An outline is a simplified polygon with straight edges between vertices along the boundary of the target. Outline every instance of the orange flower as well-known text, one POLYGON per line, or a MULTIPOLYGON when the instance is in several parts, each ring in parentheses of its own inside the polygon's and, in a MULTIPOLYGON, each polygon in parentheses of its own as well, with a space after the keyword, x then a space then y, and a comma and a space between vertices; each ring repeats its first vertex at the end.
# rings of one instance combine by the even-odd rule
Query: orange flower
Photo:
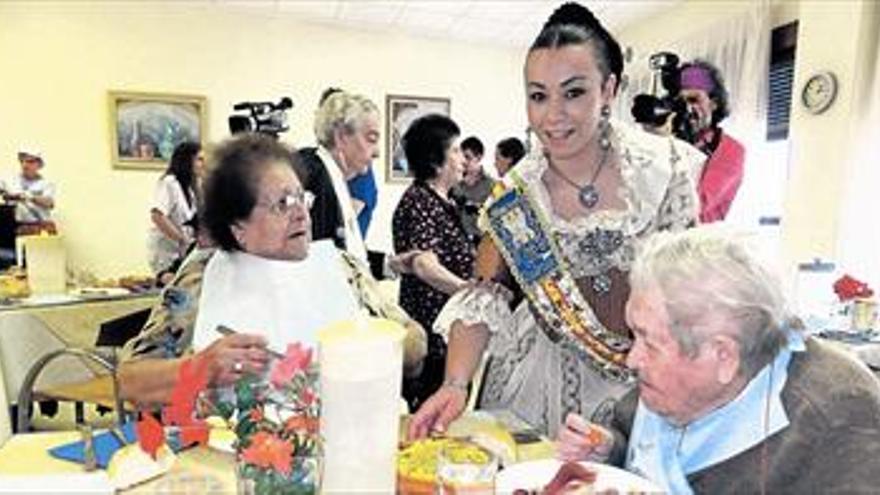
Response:
POLYGON ((206 445, 208 444, 210 432, 207 424, 202 421, 193 421, 190 425, 181 426, 181 437, 180 437, 182 446, 187 446, 193 444, 206 445))
POLYGON ((318 432, 319 428, 319 418, 302 415, 295 415, 297 416, 292 416, 285 421, 284 428, 284 432, 292 432, 305 431, 309 434, 314 434, 318 432))
POLYGON ((292 444, 283 440, 268 432, 260 431, 253 435, 250 446, 243 450, 241 454, 241 459, 260 468, 272 468, 286 476, 290 474, 291 470, 291 462, 294 448, 292 444))
POLYGON ((289 382, 297 372, 308 370, 312 357, 312 349, 304 347, 300 342, 294 344, 288 344, 284 358, 278 360, 272 370, 270 379, 272 384, 277 388, 282 386, 289 382))

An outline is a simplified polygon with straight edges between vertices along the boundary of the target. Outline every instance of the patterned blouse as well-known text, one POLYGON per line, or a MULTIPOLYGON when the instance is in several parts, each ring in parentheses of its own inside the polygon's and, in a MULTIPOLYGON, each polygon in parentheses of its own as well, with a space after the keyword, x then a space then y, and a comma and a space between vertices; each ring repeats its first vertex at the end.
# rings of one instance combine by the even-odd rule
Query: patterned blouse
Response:
MULTIPOLYGON (((148 321, 140 334, 127 343, 122 352, 121 360, 148 358, 166 359, 180 357, 192 352, 193 337, 204 272, 209 260, 215 251, 211 249, 195 249, 184 261, 175 278, 163 291, 161 302, 154 306, 148 321)), ((374 316, 389 319, 400 323, 407 331, 404 343, 404 373, 418 370, 427 350, 425 331, 393 301, 386 298, 365 264, 347 252, 339 251, 340 260, 359 305, 374 316)))
MULTIPOLYGON (((474 249, 465 231, 456 208, 454 204, 442 198, 426 184, 421 182, 414 182, 405 192, 395 210, 392 225, 394 246, 396 253, 403 253, 415 249, 430 251, 437 255, 439 261, 447 270, 464 279, 470 279, 473 273, 474 249)), ((402 275, 399 296, 400 306, 429 332, 438 314, 450 296, 432 287, 413 274, 402 275)))

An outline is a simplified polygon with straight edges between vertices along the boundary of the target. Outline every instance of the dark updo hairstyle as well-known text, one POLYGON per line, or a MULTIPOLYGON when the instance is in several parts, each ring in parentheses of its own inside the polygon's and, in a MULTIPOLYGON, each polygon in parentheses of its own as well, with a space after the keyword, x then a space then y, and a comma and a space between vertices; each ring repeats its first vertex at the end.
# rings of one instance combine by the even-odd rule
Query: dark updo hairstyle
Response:
POLYGON ((402 139, 402 143, 409 168, 413 174, 416 181, 424 182, 436 177, 439 169, 443 167, 446 160, 447 153, 452 143, 460 134, 460 130, 457 124, 450 118, 439 114, 428 114, 413 121, 406 131, 402 139))
POLYGON ((484 154, 485 149, 483 144, 481 140, 475 136, 470 136, 461 141, 460 146, 462 151, 469 150, 475 155, 482 157, 484 154))
POLYGON ((204 188, 203 215, 202 219, 210 236, 219 247, 226 251, 242 250, 232 231, 232 227, 235 223, 249 218, 258 200, 259 181, 268 166, 275 163, 287 164, 297 171, 292 150, 272 137, 257 133, 243 133, 223 141, 213 152, 211 171, 204 188))
POLYGON ((517 164, 526 154, 525 147, 519 139, 515 137, 511 137, 504 139, 497 144, 497 152, 503 157, 511 160, 511 167, 517 164))
POLYGON ((589 9, 577 3, 567 2, 557 8, 545 23, 541 31, 531 46, 530 52, 538 49, 553 48, 560 48, 565 46, 592 42, 600 72, 603 74, 603 83, 611 73, 616 76, 615 93, 620 84, 624 65, 623 54, 620 45, 602 25, 589 9))
POLYGON ((195 158, 201 150, 201 145, 195 142, 185 141, 177 145, 173 151, 169 164, 164 174, 165 176, 170 175, 174 177, 180 185, 188 205, 192 207, 192 203, 196 199, 190 194, 195 192, 195 177, 194 162, 195 158))
POLYGON ((725 86, 723 77, 719 69, 708 61, 700 59, 696 59, 690 62, 687 62, 681 65, 679 72, 691 67, 703 69, 709 76, 712 80, 713 88, 707 95, 716 103, 716 107, 712 114, 712 124, 716 126, 729 115, 730 111, 729 98, 729 94, 725 86))

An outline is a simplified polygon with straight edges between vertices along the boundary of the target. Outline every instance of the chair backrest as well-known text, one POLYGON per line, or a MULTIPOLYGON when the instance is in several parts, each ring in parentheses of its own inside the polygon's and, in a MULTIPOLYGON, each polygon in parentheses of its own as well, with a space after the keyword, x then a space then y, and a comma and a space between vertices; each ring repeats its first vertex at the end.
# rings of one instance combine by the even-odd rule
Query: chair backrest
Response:
MULTIPOLYGON (((8 400, 16 400, 29 369, 46 353, 68 347, 65 343, 54 334, 45 323, 36 316, 18 311, 0 314, 0 363, 3 363, 5 388, 8 400)), ((82 361, 72 360, 63 366, 52 366, 42 374, 41 383, 47 385, 61 384, 87 380, 94 377, 94 373, 82 361)))
POLYGON ((96 346, 107 346, 122 347, 132 338, 139 334, 146 323, 151 313, 152 308, 147 308, 101 323, 99 329, 98 336, 95 343, 96 346))
POLYGON ((6 393, 5 382, 3 379, 3 363, 0 359, 0 448, 8 440, 12 433, 9 411, 9 405, 6 393))
POLYGON ((15 250, 16 246, 16 236, 15 205, 11 204, 0 204, 0 249, 15 250))

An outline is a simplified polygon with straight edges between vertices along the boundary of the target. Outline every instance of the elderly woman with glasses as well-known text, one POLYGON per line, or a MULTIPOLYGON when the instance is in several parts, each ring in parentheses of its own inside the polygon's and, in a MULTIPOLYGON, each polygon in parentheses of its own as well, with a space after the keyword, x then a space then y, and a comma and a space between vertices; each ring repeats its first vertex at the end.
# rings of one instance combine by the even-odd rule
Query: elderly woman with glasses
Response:
POLYGON ((362 310, 400 322, 408 330, 404 346, 404 372, 417 372, 426 350, 424 330, 392 302, 384 299, 362 261, 334 247, 330 241, 311 243, 311 223, 308 210, 313 198, 301 185, 291 151, 271 138, 250 134, 228 140, 217 147, 211 174, 205 186, 202 223, 219 249, 199 249, 186 260, 140 335, 127 344, 119 374, 121 394, 125 399, 146 404, 166 402, 177 379, 179 367, 189 358, 206 362, 210 384, 223 386, 234 382, 244 373, 260 373, 266 369, 271 348, 282 351, 287 342, 314 343, 316 331, 333 320, 352 318, 362 310), (235 330, 234 334, 222 336, 216 329, 221 326, 235 330), (317 290, 325 296, 320 303, 313 297, 317 290))

